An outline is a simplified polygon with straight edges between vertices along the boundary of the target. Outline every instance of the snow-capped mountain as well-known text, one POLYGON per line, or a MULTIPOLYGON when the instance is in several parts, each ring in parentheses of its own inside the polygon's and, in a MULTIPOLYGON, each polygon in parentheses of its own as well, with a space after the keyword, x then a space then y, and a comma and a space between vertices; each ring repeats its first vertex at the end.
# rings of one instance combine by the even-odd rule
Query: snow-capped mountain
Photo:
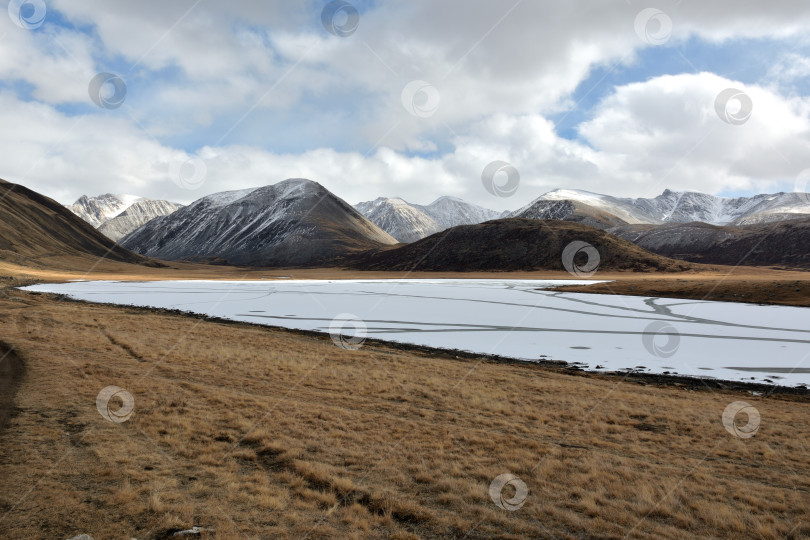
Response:
POLYGON ((561 220, 582 223, 597 228, 604 229, 627 224, 626 220, 619 217, 594 205, 588 205, 575 200, 563 199, 558 200, 541 198, 513 213, 504 217, 549 220, 561 220))
POLYGON ((498 218, 501 213, 466 202, 459 198, 448 196, 443 196, 426 206, 414 205, 415 207, 420 209, 435 220, 444 229, 450 228, 460 225, 469 225, 476 224, 498 218))
POLYGON ((421 210, 399 198, 381 198, 372 201, 359 203, 354 208, 398 241, 408 243, 413 242, 440 231, 444 229, 434 219, 421 210))
POLYGON ((132 205, 115 217, 104 222, 98 227, 98 231, 114 241, 119 240, 155 218, 170 214, 182 207, 183 205, 161 200, 138 199, 132 205))
POLYGON ((104 194, 94 197, 82 196, 73 205, 67 205, 68 209, 96 228, 106 221, 115 217, 141 198, 140 197, 131 195, 124 195, 104 194))
POLYGON ((317 264, 358 251, 395 244, 395 240, 342 200, 315 182, 304 179, 291 179, 260 188, 218 193, 204 197, 166 216, 158 217, 122 239, 120 244, 138 253, 170 260, 224 260, 232 264, 275 266, 317 264))
POLYGON ((359 203, 354 207, 361 213, 400 242, 413 242, 454 226, 474 224, 498 218, 499 213, 464 201, 454 197, 444 196, 428 205, 418 205, 409 203, 399 198, 387 198, 381 197, 373 201, 359 203))
MULTIPOLYGON (((717 225, 763 223, 810 215, 810 197, 803 193, 762 194, 751 197, 726 198, 695 192, 678 192, 666 189, 660 196, 652 198, 620 198, 579 190, 559 189, 544 194, 530 204, 512 213, 512 217, 527 217, 544 218, 536 210, 541 201, 573 201, 600 212, 613 215, 627 224, 649 224, 701 222, 717 225)), ((582 205, 578 210, 583 211, 582 205)))

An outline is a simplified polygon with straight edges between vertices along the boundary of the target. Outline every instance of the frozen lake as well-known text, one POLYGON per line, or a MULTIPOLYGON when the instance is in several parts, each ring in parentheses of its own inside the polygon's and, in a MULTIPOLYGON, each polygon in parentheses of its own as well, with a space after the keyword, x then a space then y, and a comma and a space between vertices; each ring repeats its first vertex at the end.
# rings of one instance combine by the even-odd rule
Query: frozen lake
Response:
POLYGON ((545 288, 582 281, 484 280, 287 280, 277 281, 78 282, 34 285, 26 290, 64 294, 86 301, 177 309, 254 323, 332 333, 336 342, 348 347, 361 340, 363 328, 371 338, 491 354, 526 360, 562 360, 591 370, 606 371, 632 370, 795 386, 810 384, 810 309, 804 308, 688 300, 555 292, 545 288))

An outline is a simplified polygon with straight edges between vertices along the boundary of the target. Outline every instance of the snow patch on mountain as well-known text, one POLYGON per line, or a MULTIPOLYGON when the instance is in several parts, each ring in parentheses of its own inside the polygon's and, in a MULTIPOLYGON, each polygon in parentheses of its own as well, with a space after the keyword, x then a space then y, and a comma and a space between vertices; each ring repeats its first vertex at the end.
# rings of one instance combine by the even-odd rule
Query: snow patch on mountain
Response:
POLYGON ((408 243, 413 242, 454 226, 475 224, 498 218, 499 213, 464 201, 456 197, 444 196, 427 205, 412 204, 400 198, 378 198, 373 201, 362 202, 354 206, 358 211, 399 241, 408 243))
POLYGON ((495 211, 466 202, 459 198, 448 196, 442 196, 427 206, 416 205, 412 205, 424 212, 445 229, 461 225, 469 225, 476 224, 499 218, 499 213, 495 211))
POLYGON ((399 198, 381 198, 372 201, 360 203, 354 208, 399 242, 410 243, 443 230, 442 226, 422 210, 399 198))
POLYGON ((620 198, 581 190, 559 189, 544 194, 528 205, 512 213, 513 217, 523 214, 539 201, 555 201, 566 200, 575 201, 614 215, 631 224, 687 223, 695 221, 717 225, 779 221, 781 216, 810 214, 810 197, 803 193, 783 193, 758 195, 751 197, 725 198, 692 191, 677 192, 667 189, 659 196, 652 198, 620 198))
POLYGON ((141 198, 133 195, 115 194, 103 194, 91 197, 85 196, 80 197, 74 204, 66 206, 69 210, 96 228, 97 228, 103 223, 117 216, 128 208, 141 198))
POLYGON ((168 215, 172 213, 183 206, 178 204, 160 200, 139 199, 135 202, 119 215, 102 223, 98 228, 100 232, 112 240, 117 241, 154 219, 161 216, 168 215))

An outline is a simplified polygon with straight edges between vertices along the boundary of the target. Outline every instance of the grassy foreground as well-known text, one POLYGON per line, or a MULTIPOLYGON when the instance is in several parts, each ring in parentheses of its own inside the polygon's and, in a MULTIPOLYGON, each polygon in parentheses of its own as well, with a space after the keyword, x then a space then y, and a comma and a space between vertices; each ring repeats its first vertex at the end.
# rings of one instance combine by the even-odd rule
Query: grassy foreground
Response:
MULTIPOLYGON (((369 342, 358 351, 339 349, 330 339, 241 324, 227 324, 178 315, 76 303, 9 290, 0 293, 0 338, 24 366, 8 426, 0 436, 0 536, 11 538, 68 538, 84 532, 96 538, 163 538, 176 530, 201 526, 209 538, 683 538, 687 537, 802 538, 810 536, 810 404, 806 396, 754 396, 749 393, 644 384, 529 365, 426 354, 369 342), (720 421, 725 407, 744 400, 762 415, 758 431, 751 439, 731 435, 720 421), (96 407, 98 392, 113 384, 133 395, 133 415, 121 423, 106 420, 96 407), (492 481, 504 472, 513 474, 529 489, 521 508, 511 511, 498 507, 489 495, 492 481)), ((500 493, 507 502, 519 495, 512 483, 500 493)))

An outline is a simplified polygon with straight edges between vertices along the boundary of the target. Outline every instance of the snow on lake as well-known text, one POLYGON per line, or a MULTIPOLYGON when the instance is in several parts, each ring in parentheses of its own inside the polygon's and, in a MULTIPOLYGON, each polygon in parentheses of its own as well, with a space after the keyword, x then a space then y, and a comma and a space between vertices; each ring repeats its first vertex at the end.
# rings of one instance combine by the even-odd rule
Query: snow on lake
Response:
POLYGON ((529 360, 560 360, 598 371, 634 370, 733 380, 765 382, 789 386, 810 384, 810 311, 806 308, 672 299, 556 292, 546 288, 565 284, 596 283, 570 280, 413 280, 347 280, 96 282, 34 285, 26 290, 66 294, 73 298, 97 302, 176 309, 253 323, 324 332, 334 332, 350 314, 362 321, 343 325, 347 338, 365 324, 368 337, 435 347, 457 349, 529 360))

